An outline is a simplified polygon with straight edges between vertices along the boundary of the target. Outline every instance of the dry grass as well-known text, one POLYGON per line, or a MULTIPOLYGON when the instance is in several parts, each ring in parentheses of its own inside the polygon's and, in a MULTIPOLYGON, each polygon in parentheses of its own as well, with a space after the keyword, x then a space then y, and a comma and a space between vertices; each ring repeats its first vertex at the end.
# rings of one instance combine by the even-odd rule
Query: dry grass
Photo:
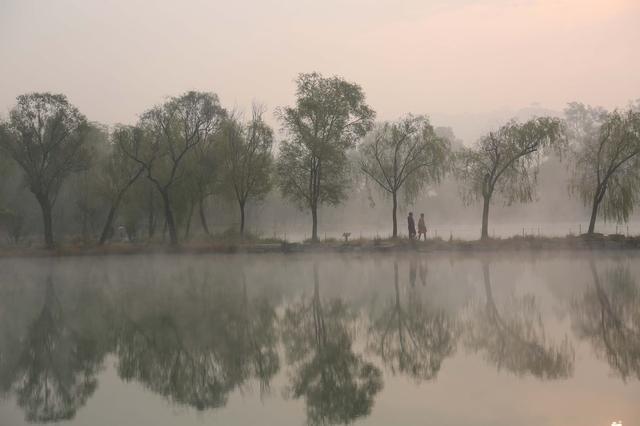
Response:
POLYGON ((61 245, 51 250, 40 247, 22 247, 10 246, 0 247, 0 257, 37 257, 157 254, 255 253, 320 252, 371 251, 483 251, 541 250, 640 249, 640 237, 626 237, 622 235, 614 235, 606 236, 597 234, 592 236, 543 237, 529 236, 516 236, 508 238, 468 241, 452 239, 446 240, 439 238, 423 241, 412 241, 405 238, 380 238, 368 239, 360 238, 346 241, 333 239, 317 242, 290 243, 277 239, 245 239, 227 238, 188 242, 175 247, 159 243, 142 244, 128 243, 113 243, 102 246, 76 243, 61 245))

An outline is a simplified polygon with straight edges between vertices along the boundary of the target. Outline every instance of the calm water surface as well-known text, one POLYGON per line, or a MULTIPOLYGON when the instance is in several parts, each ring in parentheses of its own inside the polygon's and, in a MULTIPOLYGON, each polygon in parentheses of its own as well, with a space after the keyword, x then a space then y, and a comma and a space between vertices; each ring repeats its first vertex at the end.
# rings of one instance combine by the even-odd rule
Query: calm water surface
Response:
POLYGON ((506 256, 406 253, 383 255, 299 255, 173 256, 0 260, 0 426, 15 426, 36 423, 68 425, 242 425, 253 424, 298 425, 306 424, 431 425, 608 426, 619 419, 624 426, 640 425, 640 256, 626 253, 584 253, 510 254, 506 256))

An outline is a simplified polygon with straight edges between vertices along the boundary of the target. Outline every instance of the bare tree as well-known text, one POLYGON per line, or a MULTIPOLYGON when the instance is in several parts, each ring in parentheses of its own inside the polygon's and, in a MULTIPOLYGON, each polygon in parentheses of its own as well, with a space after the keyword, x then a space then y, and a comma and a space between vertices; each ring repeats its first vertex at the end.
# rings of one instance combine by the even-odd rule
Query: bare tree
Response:
POLYGON ((283 196, 290 198, 301 208, 309 208, 312 216, 312 241, 318 241, 318 207, 322 204, 337 205, 345 198, 345 191, 348 185, 346 152, 361 137, 371 129, 375 113, 365 102, 365 96, 359 85, 345 81, 339 77, 326 78, 317 73, 300 74, 297 80, 297 97, 296 106, 283 108, 277 112, 289 139, 282 142, 276 166, 279 184, 283 196))
POLYGON ((140 125, 150 136, 147 143, 147 138, 138 141, 132 149, 125 149, 126 155, 144 167, 147 177, 154 185, 160 194, 163 201, 165 218, 172 245, 178 245, 178 237, 171 199, 171 189, 184 173, 183 163, 186 155, 199 145, 209 143, 209 137, 217 131, 226 112, 220 105, 217 94, 191 91, 177 97, 171 98, 166 102, 145 112, 141 118, 140 125))
POLYGON ((360 169, 385 192, 391 196, 393 202, 392 215, 393 231, 392 235, 395 239, 398 235, 397 226, 398 195, 403 188, 406 202, 411 202, 425 185, 434 182, 439 182, 445 173, 450 152, 450 144, 446 139, 437 137, 433 128, 426 117, 409 115, 396 122, 379 124, 361 147, 362 156, 360 162, 360 169))
POLYGON ((246 124, 233 117, 226 121, 219 142, 222 171, 222 181, 227 190, 238 203, 240 211, 240 237, 244 236, 245 224, 245 207, 248 200, 253 199, 260 200, 267 194, 271 187, 271 180, 273 133, 272 129, 263 121, 264 108, 254 104, 251 119, 246 124))
POLYGON ((457 155, 456 176, 462 184, 462 196, 465 203, 470 204, 482 197, 483 205, 481 239, 488 239, 488 227, 489 209, 492 198, 496 191, 503 196, 507 205, 516 202, 529 202, 533 200, 537 179, 538 169, 544 150, 551 147, 558 149, 564 145, 564 124, 559 118, 543 117, 533 119, 521 124, 514 121, 509 122, 496 131, 481 138, 474 148, 463 148, 457 155))
POLYGON ((62 184, 71 173, 87 169, 89 162, 89 154, 86 145, 88 126, 86 119, 77 108, 70 104, 64 95, 47 93, 34 93, 18 96, 16 106, 11 110, 9 120, 0 124, 0 148, 9 154, 23 170, 27 185, 36 198, 42 210, 45 244, 49 249, 54 246, 52 219, 53 207, 62 184))
POLYGON ((584 204, 591 207, 591 212, 588 233, 593 235, 600 208, 605 219, 614 219, 618 221, 627 221, 635 205, 640 198, 640 111, 632 110, 607 112, 600 108, 594 108, 573 102, 566 110, 569 133, 574 144, 572 152, 573 166, 573 174, 570 184, 571 191, 578 194, 584 204))

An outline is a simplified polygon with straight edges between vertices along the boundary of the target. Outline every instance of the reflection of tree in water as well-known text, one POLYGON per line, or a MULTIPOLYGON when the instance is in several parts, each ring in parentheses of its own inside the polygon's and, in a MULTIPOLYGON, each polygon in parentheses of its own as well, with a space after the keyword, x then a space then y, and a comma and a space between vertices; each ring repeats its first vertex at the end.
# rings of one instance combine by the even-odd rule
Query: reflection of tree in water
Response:
POLYGON ((518 375, 530 374, 538 378, 549 379, 567 378, 572 375, 575 357, 573 348, 566 336, 560 344, 552 343, 546 336, 534 295, 526 295, 520 299, 512 298, 499 313, 494 299, 491 287, 489 264, 483 262, 483 273, 486 302, 485 306, 478 306, 475 316, 468 321, 466 339, 468 347, 476 351, 482 351, 488 360, 496 365, 499 369, 503 368, 518 375))
POLYGON ((11 390, 16 397, 18 405, 25 410, 27 422, 52 422, 72 419, 79 408, 84 405, 97 387, 96 375, 100 369, 105 352, 95 337, 80 334, 65 316, 56 295, 51 277, 48 277, 44 304, 38 316, 30 326, 27 335, 18 351, 18 358, 14 360, 15 369, 11 373, 2 375, 3 387, 11 390))
POLYGON ((590 265, 593 278, 593 287, 585 292, 581 299, 576 300, 573 305, 574 319, 574 329, 578 337, 589 340, 599 357, 605 358, 613 370, 625 381, 630 375, 640 379, 640 290, 628 267, 620 265, 608 271, 601 280, 593 260, 591 260, 590 265))
POLYGON ((204 294, 185 291, 181 300, 174 300, 171 306, 147 306, 144 313, 135 318, 125 318, 119 331, 117 350, 119 358, 118 371, 122 379, 139 381, 151 390, 177 403, 192 406, 199 410, 224 406, 230 392, 253 377, 260 382, 261 390, 267 389, 271 379, 279 369, 279 362, 275 346, 277 341, 274 308, 265 300, 253 303, 248 300, 245 286, 243 292, 217 288, 204 294))
POLYGON ((382 388, 382 376, 379 369, 354 353, 352 346, 353 333, 352 328, 355 317, 341 300, 322 301, 320 296, 317 264, 313 264, 314 292, 310 302, 304 300, 297 304, 287 308, 283 322, 283 338, 288 362, 294 367, 290 391, 294 398, 305 396, 308 424, 332 424, 349 423, 359 417, 369 415, 375 396, 382 388))
POLYGON ((418 380, 430 380, 436 377, 444 360, 455 352, 458 335, 458 324, 443 310, 434 308, 423 304, 420 296, 415 290, 415 263, 410 262, 410 288, 408 289, 406 302, 402 304, 398 276, 398 263, 394 262, 394 278, 395 298, 377 318, 373 320, 369 333, 370 340, 367 347, 380 356, 384 362, 394 373, 398 372, 410 375, 418 380))

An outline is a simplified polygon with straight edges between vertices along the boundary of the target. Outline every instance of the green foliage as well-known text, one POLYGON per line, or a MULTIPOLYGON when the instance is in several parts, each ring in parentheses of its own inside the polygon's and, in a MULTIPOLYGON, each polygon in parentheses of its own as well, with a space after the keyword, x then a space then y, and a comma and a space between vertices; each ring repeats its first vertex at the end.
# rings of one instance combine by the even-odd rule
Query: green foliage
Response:
POLYGON ((634 207, 640 199, 640 111, 632 110, 607 112, 601 109, 573 103, 566 110, 572 144, 573 173, 569 186, 572 193, 577 194, 585 205, 594 206, 597 213, 598 205, 602 206, 601 213, 604 218, 627 222, 634 207))
POLYGON ((462 184, 461 192, 463 200, 466 204, 470 204, 483 197, 490 198, 496 190, 508 205, 514 202, 531 202, 534 197, 539 165, 547 149, 552 148, 559 152, 563 149, 565 140, 563 122, 559 118, 541 117, 522 123, 511 121, 495 132, 491 132, 485 136, 472 148, 464 148, 456 154, 456 176, 462 184))
POLYGON ((137 139, 134 146, 126 151, 130 157, 144 166, 147 175, 159 188, 168 189, 184 173, 183 160, 188 153, 199 145, 209 143, 210 138, 218 129, 226 113, 215 94, 191 91, 180 96, 171 98, 163 104, 152 108, 142 115, 139 126, 148 134, 148 138, 137 139))
POLYGON ((371 129, 375 113, 365 102, 365 97, 361 87, 337 77, 326 78, 316 72, 309 74, 300 74, 297 80, 297 99, 295 107, 286 107, 277 111, 278 116, 288 137, 281 145, 276 167, 279 185, 283 196, 292 199, 301 208, 315 209, 322 204, 339 204, 345 197, 347 184, 347 150, 353 147, 356 141, 371 129))
POLYGON ((227 119, 217 140, 218 153, 221 172, 220 186, 224 188, 223 192, 238 203, 241 211, 241 234, 244 233, 245 218, 244 213, 245 205, 249 199, 262 200, 271 188, 273 131, 263 120, 264 109, 254 104, 251 120, 245 123, 236 117, 231 117, 227 119))
MULTIPOLYGON (((191 91, 177 97, 171 98, 163 104, 152 108, 142 115, 139 126, 148 136, 134 140, 133 146, 123 148, 127 156, 143 167, 146 175, 160 193, 164 206, 165 217, 172 245, 179 243, 173 209, 177 208, 171 201, 173 186, 187 175, 185 168, 188 157, 197 148, 210 143, 212 137, 219 129, 221 123, 227 114, 221 106, 216 94, 191 91)), ((186 211, 184 203, 180 203, 177 207, 180 212, 186 211)), ((182 192, 178 192, 179 198, 189 200, 182 192)))
POLYGON ((3 124, 0 133, 0 146, 23 169, 30 191, 55 198, 64 179, 71 173, 84 170, 89 166, 90 156, 85 144, 89 127, 85 118, 74 106, 69 103, 64 95, 45 93, 35 93, 18 96, 16 106, 11 110, 9 121, 3 124))
POLYGON ((42 210, 46 245, 51 248, 54 244, 52 225, 52 208, 56 200, 62 184, 70 174, 87 169, 90 165, 91 151, 86 143, 89 129, 86 119, 74 106, 69 103, 64 95, 45 93, 33 93, 19 96, 16 105, 10 112, 9 121, 0 125, 0 149, 13 158, 23 171, 27 185, 38 201, 42 210))
POLYGON ((379 186, 385 193, 395 194, 403 188, 406 202, 412 202, 424 186, 441 180, 448 167, 448 162, 450 155, 450 144, 448 140, 436 136, 433 128, 426 117, 408 115, 397 122, 387 122, 379 124, 367 138, 360 148, 361 156, 360 164, 361 170, 379 186))
POLYGON ((138 178, 144 169, 140 164, 128 156, 127 153, 133 151, 134 147, 139 144, 144 144, 143 139, 147 136, 141 128, 133 126, 128 126, 120 125, 115 127, 111 137, 105 157, 99 166, 99 175, 98 190, 101 195, 111 203, 115 203, 122 192, 138 178))

